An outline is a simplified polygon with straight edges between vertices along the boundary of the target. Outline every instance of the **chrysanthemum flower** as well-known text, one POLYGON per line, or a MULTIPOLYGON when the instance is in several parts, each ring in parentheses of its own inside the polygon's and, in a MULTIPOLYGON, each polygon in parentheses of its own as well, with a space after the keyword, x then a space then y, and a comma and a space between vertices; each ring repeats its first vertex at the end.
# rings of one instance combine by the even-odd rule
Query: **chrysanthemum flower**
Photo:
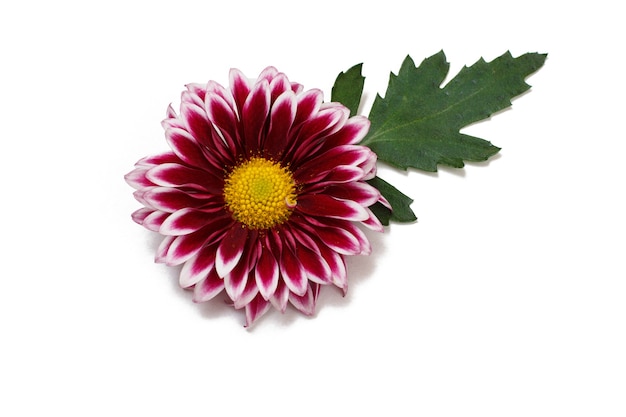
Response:
POLYGON ((193 290, 193 301, 204 302, 223 292, 237 309, 245 308, 247 326, 273 306, 283 313, 289 304, 307 315, 313 314, 320 286, 332 284, 345 292, 347 288, 345 255, 370 254, 371 246, 358 223, 376 231, 382 231, 381 224, 368 207, 377 202, 388 205, 377 189, 364 182, 375 175, 376 155, 367 147, 357 145, 370 128, 366 117, 349 117, 349 110, 339 103, 324 103, 322 92, 316 89, 306 91, 270 66, 263 71, 255 82, 250 82, 236 68, 230 71, 230 90, 213 81, 205 85, 191 84, 182 94, 179 116, 170 106, 162 123, 171 151, 141 159, 124 179, 137 190, 134 197, 145 206, 132 214, 134 221, 165 236, 157 251, 156 261, 171 265, 183 264, 180 274, 180 286, 193 290))

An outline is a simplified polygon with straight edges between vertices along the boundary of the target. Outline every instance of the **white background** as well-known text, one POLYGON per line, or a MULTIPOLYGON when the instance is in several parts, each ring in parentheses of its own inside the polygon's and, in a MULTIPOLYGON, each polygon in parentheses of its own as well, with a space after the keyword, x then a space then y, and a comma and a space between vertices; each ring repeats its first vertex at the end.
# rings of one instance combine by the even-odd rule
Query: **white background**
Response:
POLYGON ((402 416, 626 416, 626 302, 624 171, 624 17, 610 1, 578 2, 408 2, 318 1, 305 3, 269 1, 110 2, 35 1, 5 2, 0 7, 1 232, 0 345, 0 415, 10 416, 355 415, 402 416), (398 173, 381 166, 379 174, 415 199, 416 224, 391 226, 382 234, 369 233, 375 253, 349 260, 350 291, 345 299, 333 288, 324 288, 315 318, 271 311, 250 330, 243 329, 244 315, 225 306, 220 298, 200 306, 177 283, 178 269, 152 263, 159 237, 131 222, 130 213, 140 207, 122 178, 138 158, 167 149, 160 124, 170 101, 176 106, 185 83, 213 80, 227 84, 229 67, 238 67, 251 78, 271 64, 308 88, 321 87, 328 97, 336 74, 363 61, 367 96, 361 113, 366 115, 376 92, 384 92, 390 70, 396 71, 408 53, 417 61, 444 49, 454 74, 482 56, 489 61, 510 49, 514 56, 533 51, 550 53, 544 68, 527 80, 534 87, 508 110, 465 130, 504 148, 490 163, 469 164, 462 170, 442 169, 438 174, 398 173))

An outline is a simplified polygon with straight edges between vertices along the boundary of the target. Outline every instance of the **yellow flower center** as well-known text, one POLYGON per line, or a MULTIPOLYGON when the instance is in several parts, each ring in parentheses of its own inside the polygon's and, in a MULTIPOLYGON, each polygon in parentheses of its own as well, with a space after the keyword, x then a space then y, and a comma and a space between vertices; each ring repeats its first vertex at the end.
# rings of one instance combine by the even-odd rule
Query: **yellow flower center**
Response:
POLYGON ((283 167, 278 163, 261 157, 254 157, 236 166, 228 175, 225 181, 224 196, 226 204, 235 219, 253 229, 267 229, 283 223, 287 220, 296 204, 296 185, 291 173, 287 168, 283 167))

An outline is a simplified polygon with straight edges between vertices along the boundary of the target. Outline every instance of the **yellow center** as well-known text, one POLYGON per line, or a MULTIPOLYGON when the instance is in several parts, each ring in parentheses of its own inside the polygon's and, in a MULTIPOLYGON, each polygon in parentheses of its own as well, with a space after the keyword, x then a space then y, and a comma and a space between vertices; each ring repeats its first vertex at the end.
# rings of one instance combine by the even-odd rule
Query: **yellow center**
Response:
POLYGON ((227 177, 225 181, 224 196, 226 204, 235 219, 253 229, 267 229, 285 222, 289 217, 296 202, 296 185, 290 171, 278 163, 259 157, 253 157, 234 168, 227 177))

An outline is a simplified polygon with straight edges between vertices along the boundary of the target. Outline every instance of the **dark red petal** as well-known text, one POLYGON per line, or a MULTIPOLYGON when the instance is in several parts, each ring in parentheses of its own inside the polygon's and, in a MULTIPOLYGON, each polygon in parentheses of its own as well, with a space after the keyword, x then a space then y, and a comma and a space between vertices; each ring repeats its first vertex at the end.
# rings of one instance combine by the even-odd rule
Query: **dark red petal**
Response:
POLYGON ((230 79, 230 89, 232 92, 239 114, 241 114, 242 109, 246 99, 251 89, 248 81, 244 74, 237 69, 231 69, 229 77, 230 79))
POLYGON ((216 270, 221 277, 224 277, 233 270, 241 258, 248 238, 248 229, 237 223, 235 223, 226 234, 223 239, 218 248, 216 256, 216 270))
POLYGON ((255 268, 255 276, 256 284, 264 299, 268 300, 273 296, 278 285, 279 277, 279 268, 276 260, 269 247, 259 249, 261 250, 260 257, 255 268))
POLYGON ((216 246, 214 245, 209 246, 205 245, 190 259, 182 267, 179 277, 179 283, 182 288, 188 288, 196 284, 203 279, 207 277, 210 272, 214 269, 215 260, 216 246))
POLYGON ((277 98, 286 91, 293 92, 291 88, 291 84, 286 76, 282 73, 278 73, 270 82, 269 88, 270 92, 271 102, 274 103, 277 98))
POLYGON ((172 149, 180 159, 189 165, 206 169, 209 166, 205 157, 193 136, 188 132, 179 128, 170 128, 165 131, 166 139, 172 149))
POLYGON ((370 209, 367 209, 368 212, 370 217, 366 220, 362 222, 362 224, 371 230, 377 231, 378 232, 382 232, 384 231, 384 227, 380 221, 374 214, 370 209))
POLYGON ((231 151, 235 151, 236 146, 235 143, 238 139, 237 126, 237 120, 236 115, 233 110, 224 98, 216 94, 209 94, 206 99, 206 109, 209 120, 213 123, 221 133, 226 144, 231 151))
POLYGON ((183 162, 173 152, 169 151, 164 153, 163 153, 143 158, 136 163, 135 166, 140 166, 151 167, 167 163, 175 163, 179 164, 183 162))
POLYGON ((153 167, 146 173, 146 177, 155 184, 165 187, 187 187, 214 194, 221 194, 223 190, 223 180, 221 181, 214 176, 203 170, 195 169, 178 164, 171 163, 167 163, 153 167))
POLYGON ((202 228, 210 222, 210 218, 205 211, 189 208, 184 208, 173 213, 164 221, 160 228, 159 233, 166 235, 173 235, 177 236, 190 234, 202 228))
POLYGON ((307 120, 303 123, 294 144, 293 155, 292 159, 295 165, 298 161, 306 158, 310 155, 315 153, 322 145, 319 139, 340 129, 348 118, 350 112, 345 107, 341 106, 340 108, 330 108, 321 111, 307 120))
POLYGON ((318 254, 303 246, 299 245, 297 249, 296 256, 303 267, 309 280, 322 284, 329 284, 331 281, 331 270, 325 259, 318 254))
POLYGON ((252 260, 253 254, 247 253, 247 248, 245 248, 241 258, 229 273, 224 276, 224 283, 227 294, 234 303, 236 308, 240 308, 243 307, 242 300, 246 294, 246 289, 248 286, 248 281, 252 281, 255 288, 257 283, 254 283, 254 278, 250 278, 250 272, 252 265, 252 260))
POLYGON ((143 195, 143 197, 150 206, 163 211, 171 213, 184 208, 199 208, 205 205, 211 201, 211 195, 195 193, 191 194, 188 193, 176 188, 162 187, 155 187, 146 191, 143 195))
POLYGON ((144 208, 139 209, 132 213, 131 216, 132 220, 136 222, 137 224, 142 225, 146 217, 147 217, 155 211, 153 209, 144 207, 144 208))
MULTIPOLYGON (((315 294, 318 288, 316 287, 314 291, 310 284, 307 287, 304 293, 300 295, 292 293, 289 296, 289 300, 292 305, 304 314, 309 316, 314 314, 315 312, 316 297, 315 294)), ((318 284, 311 284, 316 285, 318 284)))
POLYGON ((149 230, 159 232, 161 226, 164 221, 169 217, 170 213, 165 212, 156 210, 146 217, 143 221, 142 225, 149 230))
POLYGON ((347 274, 345 262, 343 256, 338 253, 330 248, 323 244, 320 244, 321 256, 325 259, 331 270, 331 279, 333 284, 338 287, 342 289, 347 289, 347 274))
POLYGON ((310 118, 313 114, 317 113, 322 103, 323 99, 323 94, 321 90, 316 89, 312 89, 298 95, 297 96, 298 104, 296 117, 294 122, 294 126, 298 126, 302 123, 310 118))
POLYGON ((271 104, 270 97, 269 85, 267 81, 263 81, 257 82, 248 96, 242 110, 242 117, 244 140, 248 151, 254 153, 259 150, 261 142, 261 134, 267 120, 271 104))
POLYGON ((166 118, 169 119, 176 119, 177 117, 177 115, 173 108, 171 104, 169 105, 168 106, 166 112, 166 118))
POLYGON ((258 82, 262 80, 267 80, 268 84, 272 82, 273 79, 279 74, 278 70, 274 67, 272 66, 268 66, 260 73, 257 79, 257 83, 258 82))
POLYGON ((139 166, 124 176, 125 181, 132 187, 138 190, 148 187, 156 185, 146 178, 146 174, 150 168, 145 166, 139 166))
MULTIPOLYGON (((330 185, 349 183, 363 180, 364 174, 363 170, 361 168, 352 166, 339 166, 326 173, 324 177, 317 180, 317 182, 312 182, 310 181, 306 184, 310 185, 312 190, 321 190, 330 185)), ((309 191, 314 194, 317 192, 309 191)))
POLYGON ((277 288, 273 295, 270 299, 270 301, 275 308, 283 313, 284 313, 287 307, 290 292, 283 280, 279 280, 277 288))
POLYGON ((307 285, 308 281, 305 270, 296 255, 288 248, 284 248, 280 260, 280 269, 283 280, 291 292, 300 295, 304 295, 307 289, 307 285))
POLYGON ((324 244, 333 250, 341 254, 348 255, 352 255, 359 254, 362 249, 359 240, 351 233, 339 227, 320 227, 316 230, 318 236, 324 244))
POLYGON ((323 149, 328 150, 338 146, 356 144, 361 142, 368 132, 370 127, 370 122, 365 116, 354 116, 346 121, 342 129, 327 137, 324 142, 323 149))
POLYGON ((296 179, 305 179, 309 181, 314 181, 324 177, 326 173, 339 166, 352 166, 356 167, 360 164, 368 159, 373 153, 369 148, 362 146, 347 145, 338 147, 318 155, 318 156, 309 159, 301 165, 295 168, 294 175, 296 179))
POLYGON ((297 111, 297 104, 295 95, 292 91, 288 91, 279 96, 271 108, 269 130, 263 145, 265 152, 271 156, 278 158, 284 151, 287 144, 287 139, 297 111))
POLYGON ((174 236, 166 236, 162 241, 157 249, 155 256, 155 262, 160 263, 164 263, 166 258, 167 252, 172 244, 176 237, 174 236))
POLYGON ((251 326, 254 322, 268 311, 270 307, 270 303, 262 298, 262 297, 259 293, 251 302, 247 304, 245 308, 246 322, 245 327, 251 326))
POLYGON ((207 301, 213 298, 221 292, 224 288, 224 284, 223 280, 219 277, 215 269, 212 269, 206 277, 196 284, 194 288, 193 301, 196 302, 202 302, 207 301))
MULTIPOLYGON (((237 115, 238 113, 237 107, 233 96, 231 92, 220 84, 214 81, 209 81, 206 86, 207 94, 211 94, 216 95, 222 98, 227 104, 233 113, 233 114, 237 115)), ((206 96, 205 98, 205 107, 206 105, 206 96)))
POLYGON ((206 146, 212 144, 212 135, 213 129, 206 112, 203 107, 197 104, 183 102, 181 105, 181 117, 185 122, 189 131, 198 143, 206 146))
POLYGON ((354 201, 365 207, 369 207, 378 201, 380 197, 380 192, 374 187, 364 182, 352 182, 343 184, 330 186, 325 189, 324 193, 333 197, 341 199, 354 201))
POLYGON ((204 100, 204 99, 206 92, 207 86, 203 84, 195 83, 190 83, 186 85, 185 86, 190 93, 194 95, 200 100, 204 100))
POLYGON ((238 299, 234 300, 234 307, 237 309, 243 308, 253 300, 259 293, 259 289, 253 276, 250 271, 246 276, 246 284, 244 289, 238 299))
POLYGON ((196 92, 191 89, 188 88, 188 90, 181 93, 181 103, 187 103, 197 105, 201 107, 202 107, 203 100, 196 92))
MULTIPOLYGON (((358 242, 357 244, 360 249, 359 251, 351 254, 369 254, 371 251, 371 246, 368 239, 360 228, 354 223, 350 221, 333 219, 331 218, 313 218, 311 217, 307 219, 311 224, 315 226, 319 236, 321 237, 328 231, 325 229, 329 228, 333 230, 333 235, 342 235, 340 234, 350 235, 358 242)), ((365 209, 369 212, 371 210, 365 209)), ((341 252, 337 247, 336 249, 341 252)))
POLYGON ((357 203, 345 200, 338 200, 329 196, 321 194, 306 194, 298 197, 296 210, 308 215, 317 216, 328 217, 353 221, 362 221, 368 219, 369 216, 365 209, 357 203))
POLYGON ((208 236, 208 232, 207 229, 186 235, 178 236, 176 238, 172 243, 167 253, 165 260, 166 264, 172 266, 179 265, 188 260, 198 253, 205 243, 208 236))

